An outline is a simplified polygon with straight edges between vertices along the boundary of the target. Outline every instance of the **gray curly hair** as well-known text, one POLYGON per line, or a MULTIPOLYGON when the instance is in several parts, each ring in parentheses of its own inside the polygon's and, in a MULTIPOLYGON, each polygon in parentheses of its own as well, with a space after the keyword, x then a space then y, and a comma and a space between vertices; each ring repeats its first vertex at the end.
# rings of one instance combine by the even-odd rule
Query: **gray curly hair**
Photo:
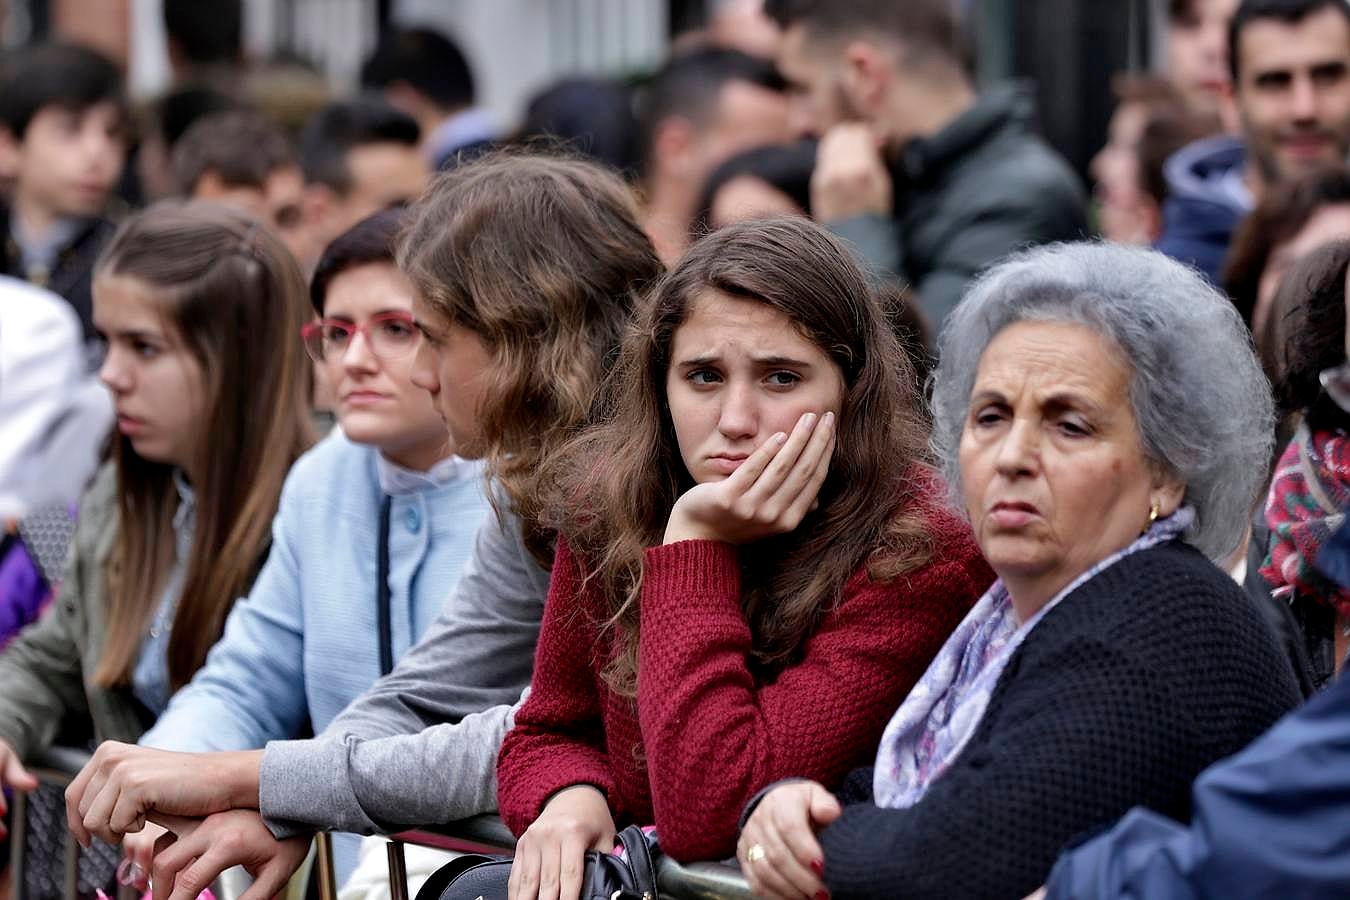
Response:
POLYGON ((1193 507, 1197 517, 1184 538, 1217 563, 1231 555, 1244 537, 1256 498, 1264 485, 1274 437, 1274 413, 1270 386, 1258 363, 1247 330, 1233 305, 1193 270, 1152 250, 1094 242, 1052 244, 1011 256, 979 277, 949 318, 939 339, 939 363, 932 377, 933 447, 959 508, 965 510, 957 455, 979 362, 987 346, 1003 328, 1020 321, 1068 322, 1088 326, 1115 344, 1132 367, 1130 397, 1145 456, 1185 483, 1185 503, 1193 507))

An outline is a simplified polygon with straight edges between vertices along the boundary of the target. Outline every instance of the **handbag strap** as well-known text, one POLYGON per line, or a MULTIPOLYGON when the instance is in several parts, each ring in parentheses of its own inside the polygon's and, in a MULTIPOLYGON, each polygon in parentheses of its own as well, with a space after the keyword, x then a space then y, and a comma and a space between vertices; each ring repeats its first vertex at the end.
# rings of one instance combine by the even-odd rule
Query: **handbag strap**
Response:
POLYGON ((439 900, 452 882, 467 870, 481 864, 497 861, 503 857, 494 857, 481 854, 463 854, 438 868, 432 873, 417 892, 415 900, 439 900))
POLYGON ((655 844, 655 835, 650 836, 640 826, 630 825, 622 830, 617 836, 624 849, 625 857, 637 888, 650 900, 659 900, 659 892, 657 887, 656 854, 660 850, 655 844))

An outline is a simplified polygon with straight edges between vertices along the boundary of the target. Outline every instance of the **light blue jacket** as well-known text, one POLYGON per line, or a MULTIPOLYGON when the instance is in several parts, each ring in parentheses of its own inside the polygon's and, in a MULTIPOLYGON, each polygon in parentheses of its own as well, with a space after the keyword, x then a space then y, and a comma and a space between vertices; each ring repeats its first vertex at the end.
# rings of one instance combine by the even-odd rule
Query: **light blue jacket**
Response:
MULTIPOLYGON (((297 461, 287 478, 274 524, 270 554, 248 597, 238 602, 227 619, 224 633, 191 683, 176 694, 154 727, 141 738, 142 745, 180 751, 260 749, 269 741, 320 732, 348 703, 369 688, 381 674, 376 594, 379 509, 383 494, 376 451, 334 432, 297 461)), ((436 617, 473 550, 475 533, 489 508, 481 464, 461 461, 447 482, 392 495, 389 542, 392 652, 395 661, 412 646, 436 617)))

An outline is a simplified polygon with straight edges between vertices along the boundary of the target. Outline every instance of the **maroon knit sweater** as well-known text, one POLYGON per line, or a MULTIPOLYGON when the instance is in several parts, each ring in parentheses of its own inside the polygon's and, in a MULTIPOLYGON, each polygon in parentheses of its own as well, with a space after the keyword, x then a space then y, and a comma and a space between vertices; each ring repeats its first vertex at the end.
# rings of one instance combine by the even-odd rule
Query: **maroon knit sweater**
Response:
POLYGON ((606 612, 596 590, 581 591, 577 561, 563 540, 559 542, 539 639, 532 688, 501 748, 498 765, 500 812, 517 836, 531 824, 552 794, 572 784, 591 784, 603 791, 618 826, 655 823, 664 851, 681 861, 732 856, 741 808, 761 788, 784 777, 803 776, 836 787, 853 766, 870 763, 886 722, 959 621, 994 579, 965 524, 928 497, 924 502, 935 552, 928 565, 878 586, 861 570, 846 583, 842 600, 806 641, 802 658, 770 683, 758 683, 747 666, 752 636, 741 614, 738 549, 716 541, 687 541, 648 549, 641 598, 637 702, 611 692, 600 675, 617 650, 612 638, 601 639, 606 612))

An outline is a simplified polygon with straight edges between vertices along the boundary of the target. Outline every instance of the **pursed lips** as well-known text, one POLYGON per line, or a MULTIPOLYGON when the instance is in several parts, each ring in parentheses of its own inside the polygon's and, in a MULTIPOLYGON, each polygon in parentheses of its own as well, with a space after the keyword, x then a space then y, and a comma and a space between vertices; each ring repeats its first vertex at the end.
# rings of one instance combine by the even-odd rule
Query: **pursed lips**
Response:
POLYGON ((743 453, 720 453, 707 456, 707 462, 711 468, 724 474, 729 474, 734 471, 748 458, 749 454, 743 453))
POLYGON ((1021 527, 1029 523, 1032 519, 1041 517, 1040 511, 1035 505, 1025 501, 998 501, 990 507, 988 515, 999 527, 1014 528, 1021 527))

